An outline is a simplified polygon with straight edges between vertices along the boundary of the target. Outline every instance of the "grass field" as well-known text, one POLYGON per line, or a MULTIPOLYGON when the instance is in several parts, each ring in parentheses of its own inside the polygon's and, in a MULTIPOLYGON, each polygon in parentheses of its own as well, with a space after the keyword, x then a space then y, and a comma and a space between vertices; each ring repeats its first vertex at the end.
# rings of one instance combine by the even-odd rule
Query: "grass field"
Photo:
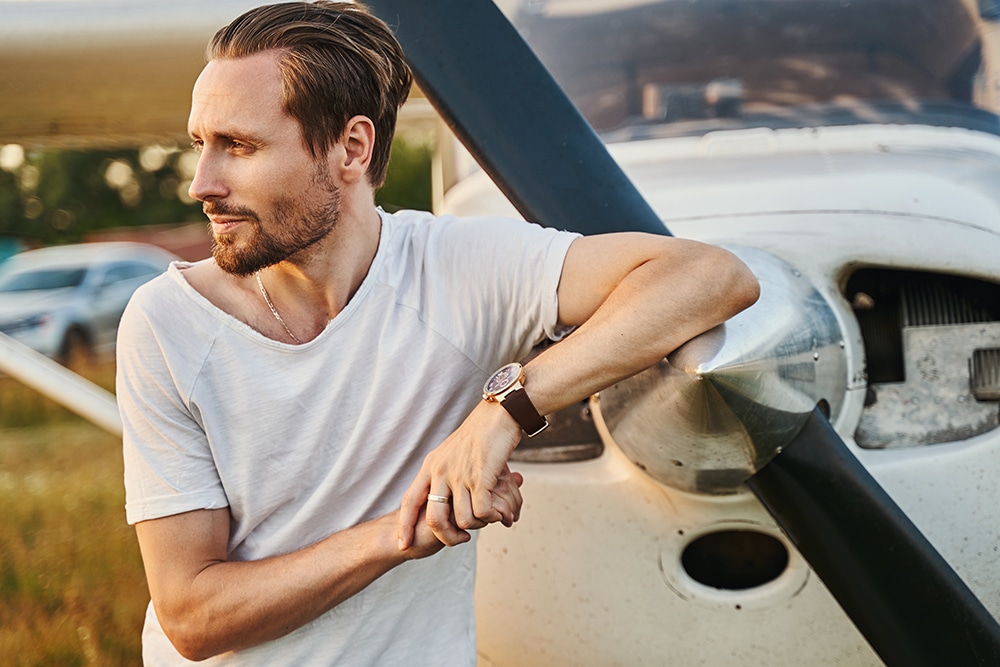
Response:
MULTIPOLYGON (((140 665, 140 631, 148 594, 133 529, 124 522, 121 441, 7 378, 0 378, 0 603, 0 664, 8 666, 140 665)), ((97 370, 98 383, 109 386, 111 370, 97 370)))

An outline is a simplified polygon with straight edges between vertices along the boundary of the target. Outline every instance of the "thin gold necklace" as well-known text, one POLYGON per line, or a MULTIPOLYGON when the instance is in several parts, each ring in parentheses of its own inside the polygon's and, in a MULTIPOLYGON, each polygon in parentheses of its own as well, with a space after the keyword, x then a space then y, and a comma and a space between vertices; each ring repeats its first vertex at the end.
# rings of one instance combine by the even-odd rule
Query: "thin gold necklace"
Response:
POLYGON ((296 344, 302 344, 302 341, 294 335, 277 310, 270 299, 268 294, 262 282, 259 271, 255 273, 256 280, 262 295, 267 305, 277 321, 296 344))

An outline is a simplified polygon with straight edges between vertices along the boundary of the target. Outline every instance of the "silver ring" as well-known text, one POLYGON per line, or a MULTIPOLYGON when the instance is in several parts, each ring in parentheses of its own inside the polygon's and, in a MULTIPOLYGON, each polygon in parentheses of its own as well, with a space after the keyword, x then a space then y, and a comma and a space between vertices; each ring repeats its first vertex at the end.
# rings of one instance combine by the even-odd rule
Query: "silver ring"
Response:
POLYGON ((427 498, 429 502, 430 501, 442 503, 450 503, 450 498, 446 496, 435 495, 430 493, 427 498))

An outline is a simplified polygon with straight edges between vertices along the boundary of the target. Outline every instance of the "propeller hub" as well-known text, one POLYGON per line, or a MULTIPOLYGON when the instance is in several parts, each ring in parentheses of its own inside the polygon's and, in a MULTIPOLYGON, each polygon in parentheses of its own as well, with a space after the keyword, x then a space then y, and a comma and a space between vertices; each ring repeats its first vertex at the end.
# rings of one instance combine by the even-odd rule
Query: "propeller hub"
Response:
POLYGON ((847 389, 847 364, 842 331, 833 309, 812 283, 786 261, 759 249, 732 246, 731 250, 751 268, 762 286, 758 302, 729 321, 685 343, 657 365, 600 393, 595 412, 618 447, 637 465, 659 481, 685 491, 713 494, 734 494, 748 478, 765 465, 798 433, 818 403, 834 419, 843 407, 847 389))

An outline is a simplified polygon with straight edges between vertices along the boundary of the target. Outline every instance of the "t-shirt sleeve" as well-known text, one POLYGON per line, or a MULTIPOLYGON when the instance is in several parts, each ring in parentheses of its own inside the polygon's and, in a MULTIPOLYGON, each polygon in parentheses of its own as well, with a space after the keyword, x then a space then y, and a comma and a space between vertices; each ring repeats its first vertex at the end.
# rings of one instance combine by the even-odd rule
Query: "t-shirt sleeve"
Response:
MULTIPOLYGON (((435 221, 428 243, 426 272, 432 285, 428 294, 447 294, 449 323, 463 340, 459 343, 475 358, 489 366, 524 357, 533 346, 546 339, 558 340, 569 331, 558 326, 558 288, 565 258, 571 244, 579 235, 515 220, 487 218, 444 218, 435 221)), ((442 308, 431 306, 431 313, 442 308)))
POLYGON ((197 376, 197 368, 189 373, 205 343, 176 331, 172 337, 162 330, 164 323, 174 322, 177 327, 184 327, 182 312, 169 298, 162 298, 166 289, 153 296, 154 284, 137 292, 122 318, 118 333, 116 392, 123 425, 123 451, 127 520, 130 524, 199 509, 215 509, 229 506, 204 431, 188 399, 186 387, 181 382, 197 376))

